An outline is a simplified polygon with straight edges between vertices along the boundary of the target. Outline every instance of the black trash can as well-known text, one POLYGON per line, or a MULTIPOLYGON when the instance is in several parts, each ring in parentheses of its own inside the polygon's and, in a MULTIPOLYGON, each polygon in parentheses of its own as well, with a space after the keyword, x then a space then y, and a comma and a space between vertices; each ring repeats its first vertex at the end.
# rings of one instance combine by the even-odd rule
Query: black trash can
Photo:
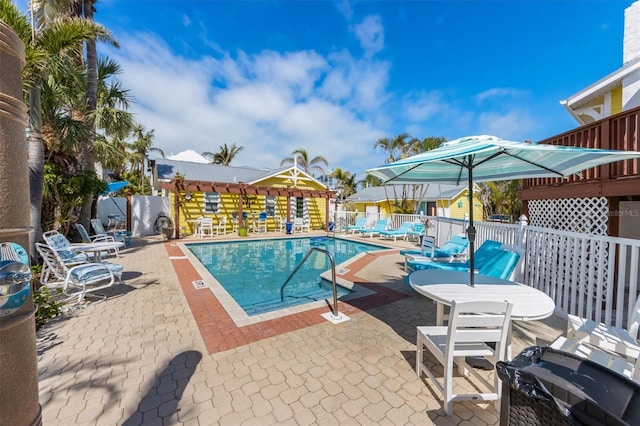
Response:
POLYGON ((633 381, 599 364, 572 354, 545 347, 534 346, 526 349, 510 362, 498 362, 496 366, 497 372, 503 383, 500 419, 501 426, 512 425, 640 425, 640 385, 633 381))

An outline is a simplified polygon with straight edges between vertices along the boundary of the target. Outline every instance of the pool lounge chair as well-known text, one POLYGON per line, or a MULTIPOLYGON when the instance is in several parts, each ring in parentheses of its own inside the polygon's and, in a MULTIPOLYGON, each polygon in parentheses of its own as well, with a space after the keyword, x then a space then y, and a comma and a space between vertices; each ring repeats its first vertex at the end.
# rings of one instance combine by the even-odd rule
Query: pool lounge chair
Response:
POLYGON ((389 239, 393 238, 394 241, 396 241, 398 237, 405 239, 408 231, 412 229, 414 225, 412 222, 403 222, 397 229, 393 230, 383 230, 379 232, 380 239, 389 239))
MULTIPOLYGON (((57 252, 48 245, 41 243, 36 243, 36 248, 43 260, 43 269, 48 271, 47 279, 41 278, 41 283, 46 287, 52 289, 61 289, 64 295, 64 301, 76 299, 76 303, 82 303, 85 297, 94 292, 111 286, 116 283, 115 277, 121 282, 123 267, 109 262, 95 263, 83 262, 72 264, 63 261, 57 252)), ((104 300, 105 295, 92 294, 104 300)))
POLYGON ((346 228, 347 233, 351 233, 354 234, 359 231, 362 230, 366 229, 366 218, 364 217, 360 217, 358 218, 357 218, 354 225, 348 225, 346 228))
POLYGON ((387 227, 388 223, 388 219, 379 219, 375 224, 374 228, 364 229, 356 232, 364 236, 367 235, 371 237, 372 239, 374 235, 379 235, 381 231, 384 231, 387 227))
POLYGON ((406 233, 405 240, 410 241, 419 241, 419 237, 426 235, 426 226, 422 223, 414 223, 411 229, 406 233))
MULTIPOLYGON (((522 261, 524 256, 524 252, 522 248, 505 244, 491 240, 486 240, 476 251, 474 257, 474 267, 479 274, 502 279, 512 279, 518 271, 518 266, 522 261)), ((412 270, 431 269, 469 271, 470 261, 460 263, 452 262, 446 262, 411 260, 407 261, 408 268, 412 270)))
POLYGON ((96 236, 97 235, 103 235, 112 236, 115 240, 124 243, 126 247, 130 246, 131 240, 131 234, 129 231, 117 230, 113 230, 107 231, 99 218, 93 218, 90 222, 96 236))
MULTIPOLYGON (((81 239, 83 243, 108 242, 115 242, 115 240, 112 236, 106 235, 96 235, 90 236, 84 225, 80 224, 76 224, 75 226, 81 239)), ((108 250, 108 252, 112 252, 119 258, 119 250, 117 247, 112 249, 108 250)))
POLYGON ((470 241, 463 235, 458 235, 453 237, 441 247, 432 249, 430 241, 424 237, 422 246, 419 250, 413 249, 403 250, 399 251, 401 255, 405 256, 405 263, 409 254, 413 260, 429 260, 419 258, 419 256, 428 257, 432 259, 436 258, 440 259, 442 258, 451 260, 453 258, 459 258, 465 255, 470 241), (427 245, 425 250, 425 244, 427 245))

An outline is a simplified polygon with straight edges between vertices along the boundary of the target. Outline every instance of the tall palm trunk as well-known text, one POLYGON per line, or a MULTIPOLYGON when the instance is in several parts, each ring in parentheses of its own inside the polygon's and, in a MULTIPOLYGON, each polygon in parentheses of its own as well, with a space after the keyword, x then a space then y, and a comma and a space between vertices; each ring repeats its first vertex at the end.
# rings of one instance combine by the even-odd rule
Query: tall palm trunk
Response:
POLYGON ((29 233, 29 252, 35 256, 35 243, 39 241, 42 233, 41 224, 41 213, 43 190, 44 166, 44 147, 42 130, 41 107, 41 87, 38 85, 30 90, 29 97, 29 117, 30 125, 28 141, 29 143, 28 159, 30 192, 30 221, 31 229, 29 233))
MULTIPOLYGON (((86 63, 87 77, 86 100, 86 112, 85 119, 91 130, 90 131, 86 143, 81 145, 79 158, 81 166, 84 170, 95 170, 95 158, 93 148, 95 141, 95 124, 92 117, 96 109, 97 101, 97 52, 95 39, 91 39, 86 42, 86 63)), ((92 210, 93 206, 94 196, 89 196, 80 212, 79 222, 88 227, 93 214, 92 210)), ((83 0, 83 10, 84 16, 88 21, 93 21, 94 4, 95 0, 83 0)))

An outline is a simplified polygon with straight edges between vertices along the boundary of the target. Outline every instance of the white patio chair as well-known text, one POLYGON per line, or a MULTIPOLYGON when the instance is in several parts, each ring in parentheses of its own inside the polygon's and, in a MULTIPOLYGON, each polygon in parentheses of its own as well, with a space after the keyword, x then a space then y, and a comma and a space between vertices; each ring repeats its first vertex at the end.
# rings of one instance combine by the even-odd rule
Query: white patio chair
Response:
POLYGON ((126 231, 118 230, 105 230, 104 226, 99 218, 93 218, 90 222, 96 236, 97 235, 104 235, 113 237, 116 241, 125 243, 126 248, 130 245, 130 233, 126 231))
POLYGON ((586 343, 605 350, 612 351, 625 357, 630 361, 635 361, 640 355, 640 344, 638 341, 638 337, 640 322, 640 297, 638 297, 632 310, 629 314, 627 325, 628 329, 613 326, 609 326, 603 323, 597 323, 593 320, 580 317, 573 315, 568 315, 567 334, 567 338, 577 342, 586 343))
MULTIPOLYGON (((502 302, 492 301, 479 301, 460 303, 453 301, 448 326, 417 326, 416 374, 420 377, 424 372, 443 395, 444 410, 447 416, 452 414, 452 401, 485 401, 490 400, 499 401, 501 388, 497 374, 493 373, 494 379, 492 384, 466 363, 465 356, 485 357, 493 363, 504 360, 506 356, 507 338, 513 304, 507 301, 502 302), (470 373, 488 391, 463 394, 453 394, 453 367, 455 361, 461 374, 470 373), (425 364, 423 358, 423 347, 430 351, 444 367, 443 383, 439 381, 425 364), (491 347, 488 343, 495 343, 495 349, 491 347)), ((479 389, 474 380, 474 385, 479 389)), ((498 403, 495 409, 499 409, 498 403)))
MULTIPOLYGON (((116 241, 114 237, 109 235, 95 235, 91 236, 86 229, 82 224, 76 224, 75 226, 81 239, 83 243, 106 242, 114 242, 116 241)), ((108 252, 113 252, 117 258, 119 256, 119 248, 114 248, 107 251, 108 252)))
POLYGON ((216 231, 216 235, 224 235, 226 234, 227 226, 227 218, 226 216, 222 216, 218 221, 218 222, 215 227, 216 231))
POLYGON ((301 233, 306 232, 310 232, 310 226, 309 221, 302 218, 295 218, 293 224, 293 232, 295 233, 296 231, 301 233))
MULTIPOLYGON (((91 293, 114 285, 117 277, 120 284, 123 270, 122 266, 108 262, 94 263, 85 262, 73 263, 66 263, 60 257, 58 252, 46 244, 36 242, 36 248, 43 260, 43 270, 48 270, 48 279, 41 278, 42 285, 51 289, 60 289, 64 296, 64 302, 76 298, 76 304, 80 303, 91 293)), ((90 294, 93 296, 104 299, 106 295, 90 294)))
POLYGON ((566 352, 571 353, 583 358, 588 359, 630 379, 640 383, 640 358, 637 357, 631 361, 623 356, 619 356, 613 353, 604 351, 592 346, 592 345, 560 336, 549 346, 555 349, 566 352))
POLYGON ((208 235, 212 237, 213 237, 213 219, 211 218, 204 217, 200 219, 199 228, 199 235, 202 239, 203 238, 208 235))

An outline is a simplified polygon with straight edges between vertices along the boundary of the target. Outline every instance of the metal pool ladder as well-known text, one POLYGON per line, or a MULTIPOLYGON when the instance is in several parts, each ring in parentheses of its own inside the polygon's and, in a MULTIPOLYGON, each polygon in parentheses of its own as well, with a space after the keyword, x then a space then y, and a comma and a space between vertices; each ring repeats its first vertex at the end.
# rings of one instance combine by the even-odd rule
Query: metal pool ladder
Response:
POLYGON ((333 300, 332 315, 335 319, 340 318, 338 307, 337 294, 337 288, 335 268, 335 262, 332 254, 327 250, 316 247, 311 247, 310 249, 302 260, 288 277, 280 289, 281 301, 285 300, 284 299, 284 290, 285 286, 289 283, 291 279, 297 272, 302 266, 309 257, 313 251, 317 251, 325 254, 329 258, 331 265, 332 284, 333 292, 333 300))

